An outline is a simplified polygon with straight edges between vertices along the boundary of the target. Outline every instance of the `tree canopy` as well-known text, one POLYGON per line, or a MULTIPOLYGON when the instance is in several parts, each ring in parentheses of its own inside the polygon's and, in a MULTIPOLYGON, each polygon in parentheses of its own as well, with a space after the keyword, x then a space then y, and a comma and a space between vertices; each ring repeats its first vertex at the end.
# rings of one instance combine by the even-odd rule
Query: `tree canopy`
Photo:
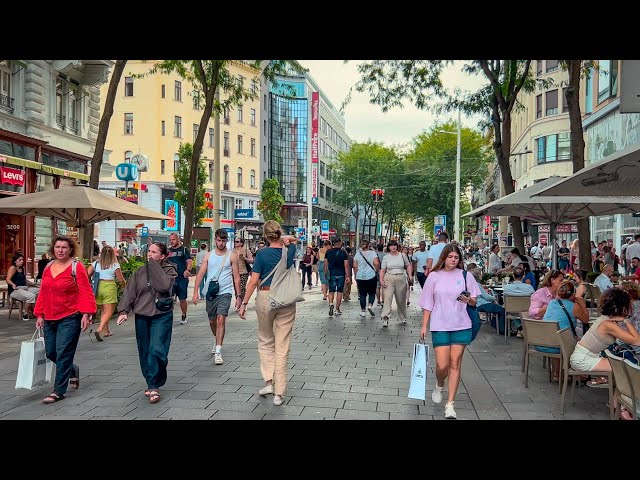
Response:
MULTIPOLYGON (((174 196, 175 199, 184 209, 190 200, 189 191, 189 179, 193 149, 192 144, 188 143, 181 143, 178 150, 179 161, 178 168, 174 174, 175 183, 177 191, 174 196)), ((206 215, 205 204, 205 184, 207 180, 207 175, 205 161, 200 160, 195 194, 192 201, 194 202, 193 215, 193 226, 199 226, 206 215)))

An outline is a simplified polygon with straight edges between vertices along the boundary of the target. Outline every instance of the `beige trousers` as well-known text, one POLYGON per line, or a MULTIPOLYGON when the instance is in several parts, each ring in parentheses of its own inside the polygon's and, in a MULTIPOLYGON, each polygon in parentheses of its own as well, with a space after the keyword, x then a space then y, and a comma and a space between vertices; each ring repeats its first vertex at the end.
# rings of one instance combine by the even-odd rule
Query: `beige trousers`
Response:
POLYGON ((274 394, 279 395, 285 395, 288 377, 287 365, 293 325, 296 315, 296 304, 274 310, 269 310, 269 291, 257 291, 256 310, 258 321, 258 347, 261 371, 264 381, 272 380, 274 384, 274 394))
POLYGON ((405 274, 387 274, 383 277, 387 286, 383 288, 384 300, 384 305, 381 313, 382 317, 388 317, 391 311, 393 297, 395 296, 396 304, 398 312, 398 319, 401 321, 405 320, 407 316, 406 303, 407 281, 405 274))
POLYGON ((35 304, 37 296, 41 288, 35 287, 30 287, 28 288, 20 288, 16 289, 12 292, 10 297, 15 300, 23 302, 29 304, 35 304))

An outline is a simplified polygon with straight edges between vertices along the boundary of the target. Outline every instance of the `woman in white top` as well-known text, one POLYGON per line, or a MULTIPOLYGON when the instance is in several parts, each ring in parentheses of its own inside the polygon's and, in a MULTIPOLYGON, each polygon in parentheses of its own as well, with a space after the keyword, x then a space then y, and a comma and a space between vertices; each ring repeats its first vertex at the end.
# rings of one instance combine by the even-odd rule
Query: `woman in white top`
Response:
POLYGON ((375 299, 377 280, 377 272, 379 271, 380 265, 378 258, 375 252, 369 250, 369 241, 363 240, 360 245, 360 250, 357 251, 353 259, 353 270, 355 274, 361 310, 360 317, 366 317, 367 297, 368 295, 368 311, 371 316, 374 317, 373 303, 375 299))
POLYGON ((489 260, 489 272, 494 274, 498 273, 498 271, 502 269, 502 261, 498 254, 500 250, 499 244, 494 244, 491 249, 491 254, 489 260))
POLYGON ((118 303, 118 288, 116 284, 116 279, 123 286, 127 285, 123 275, 115 253, 112 247, 107 245, 101 251, 99 260, 92 263, 87 270, 88 276, 92 279, 97 306, 102 306, 101 311, 101 317, 99 326, 95 332, 95 336, 98 341, 102 341, 101 335, 104 331, 104 337, 110 337, 112 333, 109 328, 109 322, 113 314, 118 303), (96 291, 95 284, 96 280, 98 283, 96 291), (98 278, 93 278, 94 275, 98 275, 98 278))
POLYGON ((396 240, 392 240, 388 243, 389 253, 383 257, 380 273, 380 283, 383 288, 383 298, 386 299, 382 311, 383 323, 383 327, 388 327, 389 318, 393 297, 395 296, 398 313, 398 320, 406 323, 406 302, 407 276, 412 277, 412 266, 407 257, 398 251, 398 244, 396 240))

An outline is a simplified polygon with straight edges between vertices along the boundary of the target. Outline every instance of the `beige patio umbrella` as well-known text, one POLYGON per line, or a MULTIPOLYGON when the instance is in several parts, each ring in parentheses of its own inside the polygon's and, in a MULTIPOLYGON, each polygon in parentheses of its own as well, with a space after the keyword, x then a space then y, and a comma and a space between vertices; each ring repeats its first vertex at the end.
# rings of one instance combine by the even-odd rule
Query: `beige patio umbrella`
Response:
POLYGON ((107 220, 169 220, 167 216, 160 213, 131 203, 86 186, 77 186, 15 196, 8 198, 0 199, 0 213, 4 213, 25 216, 39 216, 66 221, 70 225, 78 227, 81 241, 85 227, 107 220))

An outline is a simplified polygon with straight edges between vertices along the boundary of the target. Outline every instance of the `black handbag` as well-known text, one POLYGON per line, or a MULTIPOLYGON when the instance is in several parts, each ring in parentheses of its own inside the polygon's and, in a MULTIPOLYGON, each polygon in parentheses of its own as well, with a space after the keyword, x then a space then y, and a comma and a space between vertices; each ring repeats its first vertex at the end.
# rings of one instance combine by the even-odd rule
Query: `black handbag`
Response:
MULTIPOLYGON (((155 297, 155 308, 162 312, 167 312, 173 310, 173 297, 167 297, 159 298, 155 297)), ((147 279, 147 287, 153 290, 151 286, 149 269, 148 262, 145 266, 147 279)))

